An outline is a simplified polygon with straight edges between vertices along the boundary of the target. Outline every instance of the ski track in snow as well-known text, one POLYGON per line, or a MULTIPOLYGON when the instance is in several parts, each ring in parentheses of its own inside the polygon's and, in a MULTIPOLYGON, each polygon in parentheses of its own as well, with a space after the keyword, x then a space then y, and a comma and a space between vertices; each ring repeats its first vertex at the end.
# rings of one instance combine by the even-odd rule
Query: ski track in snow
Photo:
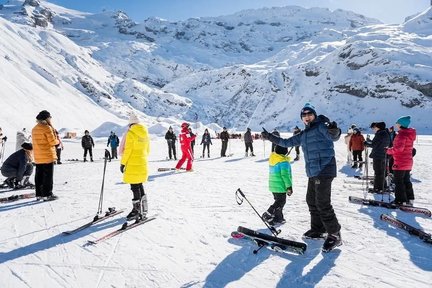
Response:
MULTIPOLYGON (((234 140, 231 144, 233 157, 195 160, 193 173, 155 172, 160 167, 174 167, 177 161, 158 161, 166 157, 166 146, 164 139, 152 140, 149 162, 150 176, 145 188, 149 203, 149 215, 158 215, 155 220, 94 246, 84 247, 85 241, 97 238, 121 226, 131 206, 130 185, 122 184, 118 160, 107 164, 104 196, 104 211, 107 207, 126 208, 124 213, 72 235, 64 236, 61 232, 77 227, 92 219, 96 211, 101 186, 103 163, 96 155, 102 155, 105 141, 98 141, 94 153, 99 162, 89 163, 77 162, 70 165, 56 165, 54 175, 54 193, 61 197, 56 201, 33 204, 32 199, 0 205, 0 220, 4 232, 0 237, 0 264, 0 274, 6 287, 203 287, 207 288, 232 287, 368 287, 429 287, 432 276, 431 246, 405 232, 379 220, 380 213, 390 213, 431 233, 432 219, 398 211, 349 203, 348 195, 363 197, 362 186, 348 187, 344 181, 353 176, 355 172, 345 166, 345 146, 342 140, 336 143, 339 172, 333 183, 333 205, 342 227, 343 246, 327 254, 320 253, 323 241, 307 240, 308 249, 304 255, 277 252, 264 248, 256 255, 251 252, 257 247, 250 241, 230 238, 230 233, 240 225, 266 233, 266 228, 246 201, 241 205, 236 204, 235 191, 240 187, 250 201, 261 214, 272 202, 272 196, 267 188, 268 174, 267 158, 263 158, 262 141, 255 141, 256 157, 244 157, 244 142, 234 140)), ((309 228, 309 215, 305 201, 306 182, 303 159, 293 163, 294 194, 288 198, 284 213, 287 223, 281 226, 282 232, 279 237, 302 242, 301 235, 309 228)), ((432 179, 429 173, 431 166, 427 160, 431 153, 427 147, 418 145, 413 174, 416 202, 429 209, 432 197, 428 192, 432 179)), ((62 157, 74 159, 82 153, 79 142, 66 142, 62 157)), ((220 153, 220 142, 215 139, 210 152, 216 156, 220 153)), ((197 156, 201 146, 195 146, 197 156)))

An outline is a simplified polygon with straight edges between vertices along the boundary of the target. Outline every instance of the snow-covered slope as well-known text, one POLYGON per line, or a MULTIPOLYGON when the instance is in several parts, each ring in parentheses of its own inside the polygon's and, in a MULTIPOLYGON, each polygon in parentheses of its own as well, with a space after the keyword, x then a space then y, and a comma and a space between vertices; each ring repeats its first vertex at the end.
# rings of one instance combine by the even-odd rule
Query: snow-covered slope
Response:
MULTIPOLYGON (((427 232, 432 233, 432 219, 398 211, 348 203, 348 195, 363 197, 362 185, 356 184, 345 184, 346 179, 353 181, 354 170, 345 164, 346 148, 343 138, 335 144, 339 175, 333 182, 332 203, 342 228, 343 246, 327 255, 320 252, 323 241, 307 240, 308 248, 304 255, 275 252, 264 248, 255 256, 252 251, 258 247, 250 241, 234 240, 229 236, 239 225, 269 233, 265 226, 246 201, 240 207, 235 200, 235 189, 241 188, 255 208, 262 213, 274 200, 268 189, 268 161, 262 154, 269 151, 269 142, 254 141, 256 157, 244 158, 244 143, 239 140, 230 141, 230 150, 235 156, 227 158, 217 158, 221 147, 220 141, 214 140, 211 150, 211 157, 194 161, 194 173, 156 172, 158 167, 172 167, 175 162, 164 160, 167 154, 165 138, 152 138, 149 165, 150 178, 145 187, 149 205, 149 215, 157 215, 157 219, 95 246, 85 246, 87 240, 93 240, 119 227, 130 210, 132 194, 129 185, 122 184, 118 161, 107 162, 103 207, 127 208, 126 212, 74 235, 64 236, 61 232, 80 226, 93 218, 97 210, 104 165, 100 158, 106 146, 106 137, 98 140, 94 152, 96 163, 68 162, 55 166, 54 193, 60 197, 58 201, 39 203, 29 200, 0 205, 0 270, 1 286, 19 288, 71 287, 222 288, 260 288, 264 287, 325 288, 403 288, 407 287, 430 288, 432 269, 431 246, 401 230, 390 226, 379 219, 381 213, 389 213, 427 232)), ((287 223, 279 227, 282 238, 301 241, 301 236, 309 227, 310 218, 305 199, 307 180, 302 156, 299 161, 292 164, 294 192, 287 200, 284 212, 287 223)), ((417 154, 412 175, 417 205, 432 208, 431 177, 432 137, 421 136, 416 144, 417 154)), ((81 158, 82 150, 79 141, 66 141, 62 159, 81 158)), ((2 195, 9 196, 11 192, 2 195)))

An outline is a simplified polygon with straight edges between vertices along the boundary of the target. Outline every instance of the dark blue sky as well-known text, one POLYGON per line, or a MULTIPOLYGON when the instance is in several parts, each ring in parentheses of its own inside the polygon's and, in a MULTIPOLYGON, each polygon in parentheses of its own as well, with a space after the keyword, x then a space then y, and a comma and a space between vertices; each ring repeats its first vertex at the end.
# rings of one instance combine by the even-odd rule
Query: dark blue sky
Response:
POLYGON ((146 18, 153 16, 157 16, 169 20, 182 20, 193 17, 217 16, 231 14, 240 10, 254 8, 294 5, 302 6, 306 8, 315 7, 325 7, 333 10, 338 8, 353 11, 364 15, 370 17, 376 18, 386 23, 402 23, 405 17, 406 17, 425 10, 430 6, 430 0, 84 0, 52 0, 48 1, 65 7, 88 12, 99 12, 104 9, 111 10, 121 10, 125 12, 134 20, 139 22, 146 18))

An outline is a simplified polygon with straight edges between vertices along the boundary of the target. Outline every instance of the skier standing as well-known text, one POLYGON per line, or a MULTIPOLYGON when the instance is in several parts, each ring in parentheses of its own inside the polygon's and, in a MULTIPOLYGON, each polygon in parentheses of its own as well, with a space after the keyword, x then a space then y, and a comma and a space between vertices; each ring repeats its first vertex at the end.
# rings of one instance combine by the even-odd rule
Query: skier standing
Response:
POLYGON ((413 146, 416 136, 416 130, 412 128, 409 128, 411 117, 409 116, 405 116, 398 119, 395 126, 398 132, 393 142, 393 147, 387 149, 387 154, 392 155, 394 159, 393 169, 395 185, 395 198, 394 203, 399 205, 404 204, 413 205, 414 197, 414 192, 410 178, 410 174, 413 164, 413 146))
POLYGON ((86 156, 87 158, 87 152, 89 152, 90 157, 90 161, 93 162, 92 148, 95 146, 93 139, 90 135, 88 130, 85 130, 85 134, 82 138, 81 145, 82 143, 82 147, 84 150, 84 154, 83 159, 84 157, 84 162, 87 162, 86 156))
POLYGON ((364 145, 365 139, 360 130, 357 127, 353 129, 353 133, 350 139, 349 146, 349 150, 352 151, 354 163, 353 162, 352 168, 362 168, 363 161, 362 154, 365 146, 364 145))
POLYGON ((306 199, 309 209, 311 217, 311 229, 303 234, 304 238, 315 239, 324 238, 324 233, 328 233, 323 245, 322 250, 327 252, 342 244, 340 230, 341 228, 331 204, 331 184, 336 175, 336 163, 334 146, 333 142, 340 138, 341 131, 337 126, 336 122, 331 122, 326 116, 322 115, 317 116, 315 109, 310 103, 306 103, 301 111, 300 116, 306 128, 300 133, 287 139, 283 139, 274 135, 263 129, 262 137, 280 146, 285 147, 301 146, 304 154, 306 169, 306 173, 309 178, 308 183, 306 199))
POLYGON ((179 171, 185 161, 187 161, 186 167, 186 171, 192 171, 193 155, 191 147, 191 142, 196 139, 196 135, 191 135, 188 128, 189 128, 189 124, 185 122, 181 124, 181 132, 179 136, 180 145, 181 145, 182 156, 180 160, 178 162, 176 166, 176 171, 179 171))
POLYGON ((373 140, 368 139, 365 141, 365 145, 373 148, 369 156, 369 157, 373 159, 374 179, 374 186, 371 192, 382 193, 383 187, 386 188, 386 184, 384 180, 385 177, 386 153, 384 149, 390 145, 390 137, 387 131, 385 122, 373 122, 370 127, 375 131, 375 135, 373 140))
POLYGON ((286 222, 283 215, 283 209, 286 202, 286 195, 291 196, 293 192, 292 187, 292 177, 290 161, 290 157, 285 155, 289 152, 287 148, 276 145, 275 147, 275 151, 271 152, 269 159, 269 190, 273 193, 274 202, 261 217, 271 225, 282 224, 286 222))
POLYGON ((351 164, 352 162, 353 154, 352 156, 352 151, 350 149, 350 141, 353 134, 353 128, 350 127, 347 132, 348 133, 344 136, 344 140, 347 148, 347 164, 351 164))
POLYGON ((55 132, 57 139, 60 142, 54 147, 56 148, 57 164, 62 164, 61 159, 61 153, 64 148, 64 147, 58 132, 56 129, 55 132))
POLYGON ((51 116, 49 112, 45 110, 43 110, 36 116, 37 122, 36 126, 32 130, 34 161, 36 163, 35 180, 36 199, 50 200, 54 200, 58 198, 57 196, 53 194, 53 181, 54 163, 57 159, 55 147, 58 143, 54 128, 52 127, 51 116))
POLYGON ((132 205, 133 207, 131 212, 127 216, 127 220, 140 220, 145 218, 148 211, 147 198, 144 190, 143 183, 148 181, 148 160, 147 160, 150 150, 150 140, 147 129, 139 120, 138 116, 131 113, 129 121, 129 128, 125 135, 123 154, 121 160, 120 170, 123 174, 123 182, 130 184, 133 194, 132 205))
POLYGON ((202 141, 201 141, 200 145, 203 145, 202 159, 205 155, 205 151, 207 147, 208 158, 210 158, 210 145, 212 145, 211 137, 209 133, 208 129, 205 129, 204 133, 202 137, 202 141))
POLYGON ((244 135, 245 149, 245 155, 247 158, 249 149, 250 149, 251 153, 250 156, 255 156, 254 152, 253 151, 253 139, 251 133, 251 129, 249 128, 247 128, 247 130, 244 135))
POLYGON ((22 148, 12 154, 6 159, 1 168, 1 173, 4 177, 8 178, 4 181, 7 186, 11 188, 18 189, 22 188, 30 184, 29 179, 33 171, 33 159, 32 152, 33 148, 31 143, 26 143, 26 142, 22 144, 22 148))
POLYGON ((226 157, 226 151, 228 146, 229 136, 228 132, 226 127, 223 127, 223 131, 220 134, 220 138, 222 143, 221 152, 221 157, 226 157))
POLYGON ((116 132, 111 131, 110 135, 107 142, 107 147, 110 146, 111 146, 111 156, 110 160, 116 158, 114 159, 118 159, 117 152, 117 147, 118 147, 120 142, 118 136, 114 133, 116 132))
POLYGON ((177 137, 173 131, 173 127, 172 129, 171 125, 165 135, 165 138, 167 142, 168 148, 168 152, 170 161, 174 156, 174 160, 177 160, 176 155, 176 148, 175 146, 177 137))
POLYGON ((191 145, 192 155, 194 155, 194 151, 195 141, 196 135, 193 133, 191 128, 190 127, 188 128, 189 134, 192 136, 190 137, 194 137, 194 140, 191 141, 191 145))

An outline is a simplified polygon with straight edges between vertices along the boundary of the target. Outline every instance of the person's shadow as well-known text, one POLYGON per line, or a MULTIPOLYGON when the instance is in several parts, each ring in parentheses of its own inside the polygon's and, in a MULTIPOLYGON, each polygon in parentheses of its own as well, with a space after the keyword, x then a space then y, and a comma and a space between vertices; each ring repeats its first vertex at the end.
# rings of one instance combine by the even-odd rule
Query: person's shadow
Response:
POLYGON ((121 224, 125 221, 123 217, 109 221, 105 221, 94 225, 87 229, 83 230, 71 235, 64 235, 61 233, 49 238, 24 246, 15 249, 8 252, 0 252, 0 264, 26 256, 40 251, 49 249, 54 247, 58 245, 64 244, 75 240, 94 232, 100 231, 109 228, 118 226, 119 229, 121 224))
MULTIPOLYGON (((430 244, 425 243, 416 236, 411 235, 407 232, 388 223, 380 220, 381 213, 388 213, 395 210, 390 210, 383 208, 371 209, 367 206, 359 209, 359 212, 363 213, 371 217, 374 221, 374 227, 378 229, 383 230, 390 236, 398 239, 407 251, 409 252, 412 263, 424 271, 432 271, 432 254, 429 252, 430 248, 430 244)), ((421 228, 415 218, 417 215, 412 214, 396 210, 396 216, 402 221, 412 226, 421 228)), ((398 254, 399 252, 398 248, 394 248, 394 254, 398 254)))
POLYGON ((322 240, 317 247, 309 245, 307 251, 302 255, 298 255, 294 253, 278 252, 265 248, 261 249, 256 255, 252 252, 258 248, 252 241, 245 239, 236 239, 230 238, 228 241, 229 243, 241 246, 241 248, 227 256, 222 262, 218 264, 212 272, 206 277, 203 287, 208 288, 225 287, 230 283, 238 280, 270 257, 270 255, 277 255, 283 258, 291 261, 285 269, 284 275, 278 282, 277 287, 290 287, 292 283, 298 282, 303 286, 305 282, 309 283, 304 287, 312 287, 321 281, 321 280, 330 270, 334 265, 335 259, 339 256, 340 251, 336 250, 329 253, 313 268, 306 275, 302 276, 303 269, 321 252, 322 240))

